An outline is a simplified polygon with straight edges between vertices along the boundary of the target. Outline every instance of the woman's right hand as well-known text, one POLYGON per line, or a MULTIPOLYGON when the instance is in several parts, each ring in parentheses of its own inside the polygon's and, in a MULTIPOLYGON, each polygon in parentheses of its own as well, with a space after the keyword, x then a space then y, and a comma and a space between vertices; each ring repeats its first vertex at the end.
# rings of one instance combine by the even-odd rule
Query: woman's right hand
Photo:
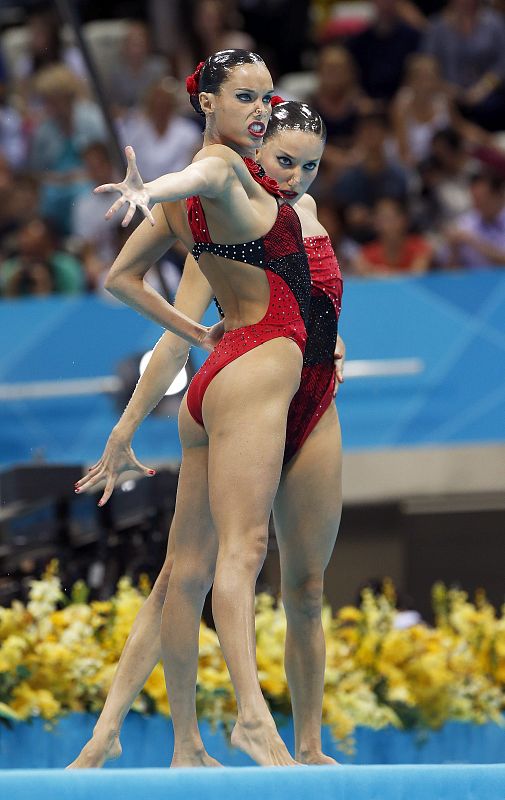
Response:
POLYGON ((97 506, 103 506, 109 499, 114 489, 116 481, 121 473, 127 470, 134 470, 146 476, 151 476, 155 475, 155 470, 144 465, 138 460, 131 446, 131 440, 122 436, 117 430, 113 429, 108 440, 102 456, 97 463, 90 468, 87 474, 80 479, 75 485, 75 493, 82 493, 95 487, 100 482, 106 481, 105 489, 97 506))
POLYGON ((121 195, 119 199, 114 202, 105 215, 106 219, 110 219, 114 213, 128 202, 129 208, 121 224, 125 228, 133 217, 137 207, 141 210, 152 225, 156 224, 155 223, 154 217, 148 206, 151 199, 140 174, 137 165, 134 151, 131 146, 126 146, 125 151, 127 162, 127 171, 124 181, 117 183, 110 183, 101 185, 95 188, 93 192, 98 193, 118 191, 121 195))
POLYGON ((221 320, 209 328, 207 330, 204 337, 200 340, 199 345, 200 347, 208 352, 212 352, 219 342, 225 333, 224 320, 221 320))

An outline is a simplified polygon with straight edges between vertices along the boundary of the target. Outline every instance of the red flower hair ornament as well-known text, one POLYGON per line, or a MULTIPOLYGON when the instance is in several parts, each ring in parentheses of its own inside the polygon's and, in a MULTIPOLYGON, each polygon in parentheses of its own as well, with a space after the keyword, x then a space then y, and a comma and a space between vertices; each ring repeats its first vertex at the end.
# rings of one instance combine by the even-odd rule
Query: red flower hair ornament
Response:
POLYGON ((277 105, 284 102, 286 101, 279 95, 274 95, 271 99, 271 107, 273 108, 277 105))
POLYGON ((201 72, 205 64, 205 61, 201 61, 198 65, 193 74, 186 78, 186 88, 189 95, 198 95, 199 91, 199 80, 201 72))

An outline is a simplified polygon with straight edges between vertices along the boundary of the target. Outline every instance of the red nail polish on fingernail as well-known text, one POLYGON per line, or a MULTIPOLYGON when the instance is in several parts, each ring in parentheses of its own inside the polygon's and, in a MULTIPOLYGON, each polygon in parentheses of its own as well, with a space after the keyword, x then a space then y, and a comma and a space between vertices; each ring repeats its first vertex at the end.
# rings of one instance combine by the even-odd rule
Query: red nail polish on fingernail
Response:
POLYGON ((75 493, 79 493, 80 491, 80 489, 79 488, 75 488, 75 493))
POLYGON ((149 470, 148 473, 150 475, 155 475, 156 473, 156 471, 154 470, 149 470))

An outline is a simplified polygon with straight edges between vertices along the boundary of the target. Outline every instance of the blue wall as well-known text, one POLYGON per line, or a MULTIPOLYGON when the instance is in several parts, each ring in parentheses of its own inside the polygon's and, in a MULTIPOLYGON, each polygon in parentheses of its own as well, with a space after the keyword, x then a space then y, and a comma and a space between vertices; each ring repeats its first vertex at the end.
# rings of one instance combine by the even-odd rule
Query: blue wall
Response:
MULTIPOLYGON (((467 274, 439 274, 426 277, 360 281, 346 280, 341 326, 349 359, 419 358, 425 364, 422 373, 402 377, 349 379, 339 391, 338 402, 346 450, 421 445, 505 441, 505 271, 481 270, 467 274)), ((161 329, 124 307, 94 296, 75 299, 0 301, 0 384, 21 382, 115 375, 117 362, 129 355, 153 348, 161 329)), ((53 462, 90 462, 96 460, 118 415, 112 399, 106 395, 76 398, 0 402, 0 464, 27 462, 38 456, 53 462)), ((144 423, 134 442, 138 455, 146 461, 179 458, 176 420, 152 417, 144 423)), ((205 354, 193 350, 194 365, 202 363, 205 354)), ((207 323, 214 321, 214 312, 208 312, 207 323)))

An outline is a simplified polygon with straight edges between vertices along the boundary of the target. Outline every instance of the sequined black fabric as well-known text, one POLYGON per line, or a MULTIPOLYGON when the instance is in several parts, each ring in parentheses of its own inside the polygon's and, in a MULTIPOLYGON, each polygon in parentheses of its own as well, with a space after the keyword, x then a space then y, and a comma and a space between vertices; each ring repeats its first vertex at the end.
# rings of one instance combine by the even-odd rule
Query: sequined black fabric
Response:
POLYGON ((308 337, 304 357, 304 365, 313 365, 328 361, 333 362, 338 329, 338 324, 333 303, 328 296, 313 289, 310 304, 310 309, 307 330, 308 337))
POLYGON ((203 252, 208 252, 221 257, 261 267, 265 266, 266 262, 263 244, 263 240, 259 239, 250 242, 238 244, 221 244, 210 242, 199 242, 195 243, 192 249, 192 254, 197 261, 203 252))

